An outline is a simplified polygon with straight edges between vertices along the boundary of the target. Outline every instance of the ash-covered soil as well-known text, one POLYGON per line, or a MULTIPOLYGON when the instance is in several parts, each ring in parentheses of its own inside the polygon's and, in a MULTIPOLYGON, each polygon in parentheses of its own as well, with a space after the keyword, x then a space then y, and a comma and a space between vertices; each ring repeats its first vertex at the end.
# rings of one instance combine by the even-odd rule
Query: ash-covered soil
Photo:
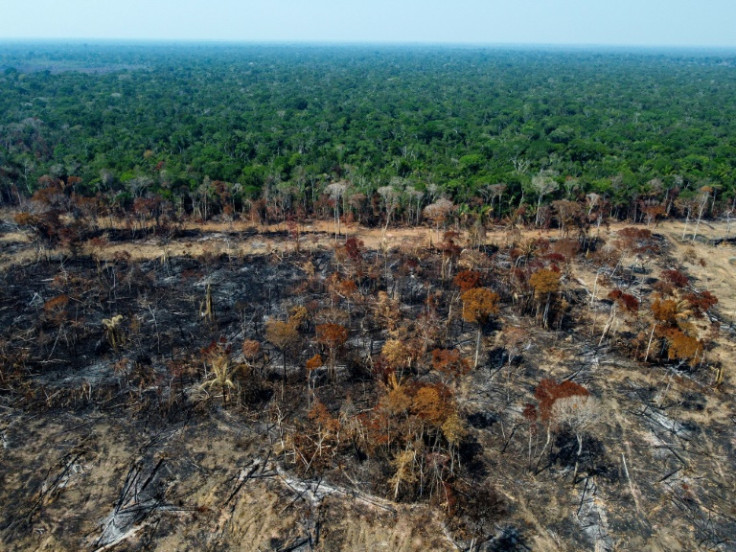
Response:
POLYGON ((690 302, 668 323, 651 310, 655 299, 685 302, 707 288, 699 255, 680 258, 686 246, 653 230, 653 236, 570 239, 506 240, 476 248, 451 235, 435 248, 420 246, 373 250, 341 240, 334 249, 258 255, 165 256, 143 262, 121 252, 112 258, 60 255, 7 265, 0 277, 0 548, 7 550, 504 550, 733 550, 736 545, 736 410, 733 397, 730 314, 713 305, 700 314, 690 302), (463 271, 474 286, 497 294, 498 311, 481 320, 467 315, 470 304, 455 278, 463 271), (676 329, 701 347, 676 349, 671 343, 676 329), (533 274, 544 273, 560 285, 542 294, 533 274), (663 271, 676 269, 690 279, 679 289, 663 271), (615 290, 636 298, 637 306, 621 301, 615 290))

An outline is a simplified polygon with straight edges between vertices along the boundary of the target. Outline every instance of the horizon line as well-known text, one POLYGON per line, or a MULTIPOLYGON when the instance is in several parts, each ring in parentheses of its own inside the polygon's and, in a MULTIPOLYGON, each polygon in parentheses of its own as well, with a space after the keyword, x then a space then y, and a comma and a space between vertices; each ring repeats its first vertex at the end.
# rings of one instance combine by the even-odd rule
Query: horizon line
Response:
POLYGON ((452 42, 406 41, 320 40, 299 39, 295 40, 275 39, 254 40, 242 39, 184 38, 161 38, 83 37, 0 37, 0 43, 9 44, 55 44, 70 43, 83 45, 87 43, 102 44, 149 45, 190 45, 255 46, 346 47, 437 47, 490 49, 488 48, 509 49, 515 48, 532 49, 630 49, 653 50, 693 50, 702 51, 707 50, 736 51, 736 45, 670 44, 612 43, 551 43, 519 42, 452 42))

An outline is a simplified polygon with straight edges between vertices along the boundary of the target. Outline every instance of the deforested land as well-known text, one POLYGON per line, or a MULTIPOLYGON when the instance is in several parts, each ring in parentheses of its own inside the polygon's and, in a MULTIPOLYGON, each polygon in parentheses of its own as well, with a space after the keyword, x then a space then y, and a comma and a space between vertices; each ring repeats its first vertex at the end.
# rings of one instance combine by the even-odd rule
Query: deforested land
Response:
POLYGON ((0 50, 0 549, 23 551, 318 550, 582 550, 729 551, 736 545, 736 407, 734 397, 736 242, 732 221, 734 206, 736 53, 715 51, 573 50, 146 44, 15 44, 0 50))

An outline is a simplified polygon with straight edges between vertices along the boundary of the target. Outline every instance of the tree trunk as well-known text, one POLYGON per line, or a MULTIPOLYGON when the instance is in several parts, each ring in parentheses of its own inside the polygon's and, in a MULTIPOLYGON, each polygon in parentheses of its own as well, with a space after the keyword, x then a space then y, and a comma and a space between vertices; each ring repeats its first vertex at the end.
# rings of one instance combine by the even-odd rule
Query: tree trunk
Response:
POLYGON ((540 222, 540 210, 542 202, 543 197, 544 196, 540 194, 538 201, 537 209, 536 211, 535 226, 539 226, 540 222))
POLYGON ((477 333, 476 346, 474 364, 474 369, 476 369, 478 365, 479 356, 481 341, 481 333, 482 331, 480 325, 479 325, 477 333))
POLYGON ((685 225, 683 231, 682 238, 684 241, 686 234, 686 233, 690 218, 690 208, 687 209, 685 225))
POLYGON ((281 398, 283 401, 285 389, 286 376, 287 378, 286 371, 286 357, 285 350, 283 350, 282 353, 282 371, 281 394, 281 398))
POLYGON ((613 317, 610 317, 605 326, 598 344, 598 347, 600 347, 608 331, 613 320, 613 317))
POLYGON ((693 236, 692 237, 692 242, 695 241, 698 234, 699 227, 701 223, 702 217, 707 204, 707 197, 701 204, 699 208, 697 221, 693 236))
POLYGON ((654 334, 656 326, 656 322, 652 327, 645 356, 644 362, 647 362, 654 334))
POLYGON ((550 443, 551 439, 551 425, 549 422, 547 425, 547 434, 546 441, 538 457, 537 464, 537 471, 542 458, 542 457, 550 443))
POLYGON ((547 299, 543 313, 543 324, 544 328, 548 328, 548 315, 550 306, 551 294, 548 294, 547 299))
POLYGON ((574 486, 576 483, 577 476, 580 456, 582 452, 583 447, 583 443, 582 436, 577 432, 576 436, 578 443, 578 447, 575 464, 572 482, 574 486))

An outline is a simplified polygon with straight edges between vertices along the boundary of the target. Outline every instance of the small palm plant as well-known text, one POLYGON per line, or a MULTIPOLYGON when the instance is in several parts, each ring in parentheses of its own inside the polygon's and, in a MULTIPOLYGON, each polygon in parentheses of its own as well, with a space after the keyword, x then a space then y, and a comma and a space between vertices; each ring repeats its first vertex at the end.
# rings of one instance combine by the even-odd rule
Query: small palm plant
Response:
POLYGON ((111 317, 111 318, 102 320, 102 325, 104 329, 106 338, 111 347, 115 350, 121 345, 124 340, 124 337, 121 325, 124 316, 118 314, 111 317))
POLYGON ((225 403, 229 402, 231 390, 236 388, 233 382, 233 373, 234 371, 227 353, 221 350, 216 350, 213 354, 209 355, 208 361, 210 366, 210 378, 205 381, 200 385, 200 389, 205 390, 213 388, 219 388, 222 392, 223 400, 225 403))

